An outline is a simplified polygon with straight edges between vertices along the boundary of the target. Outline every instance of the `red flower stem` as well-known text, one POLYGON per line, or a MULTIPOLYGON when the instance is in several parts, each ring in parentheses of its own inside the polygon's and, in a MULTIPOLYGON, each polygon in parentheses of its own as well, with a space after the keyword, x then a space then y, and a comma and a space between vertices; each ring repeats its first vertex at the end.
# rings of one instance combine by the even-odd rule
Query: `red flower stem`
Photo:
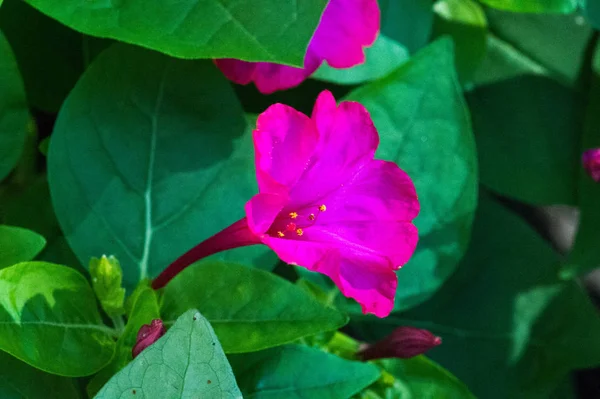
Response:
POLYGON ((195 262, 206 257, 222 251, 245 246, 253 245, 261 243, 260 239, 254 234, 250 230, 247 223, 247 219, 243 218, 216 234, 197 245, 181 256, 168 266, 152 283, 152 288, 157 289, 164 287, 169 281, 186 268, 195 262))

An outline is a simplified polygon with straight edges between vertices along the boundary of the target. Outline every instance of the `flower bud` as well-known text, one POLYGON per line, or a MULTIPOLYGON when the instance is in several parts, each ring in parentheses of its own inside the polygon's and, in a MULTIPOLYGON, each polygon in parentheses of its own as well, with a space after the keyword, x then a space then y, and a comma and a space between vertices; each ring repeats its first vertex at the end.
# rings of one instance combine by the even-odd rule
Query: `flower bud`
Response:
POLYGON ((358 352, 358 356, 363 360, 370 360, 386 358, 410 358, 424 353, 432 348, 441 344, 441 338, 434 335, 429 331, 412 327, 400 327, 395 330, 389 335, 381 340, 373 344, 364 344, 358 352))
POLYGON ((132 354, 133 358, 137 357, 142 351, 155 342, 161 337, 165 334, 165 329, 163 324, 160 319, 154 319, 150 324, 146 324, 141 327, 139 331, 137 336, 136 343, 132 350, 132 354))
POLYGON ((585 169, 590 177, 596 182, 600 182, 600 148, 596 148, 594 149, 590 149, 584 152, 582 156, 582 162, 585 169))
POLYGON ((107 257, 104 254, 100 259, 92 258, 89 265, 93 288, 97 296, 104 311, 111 317, 116 317, 121 316, 124 312, 124 306, 125 290, 122 286, 122 270, 117 259, 113 256, 107 257))

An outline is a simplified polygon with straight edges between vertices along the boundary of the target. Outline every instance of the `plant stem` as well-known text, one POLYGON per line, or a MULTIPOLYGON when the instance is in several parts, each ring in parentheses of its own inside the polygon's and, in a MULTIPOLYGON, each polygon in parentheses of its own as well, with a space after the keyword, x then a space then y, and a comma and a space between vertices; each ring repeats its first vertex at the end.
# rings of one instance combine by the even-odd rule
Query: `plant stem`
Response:
POLYGON ((110 318, 112 319, 113 325, 115 329, 118 333, 120 335, 123 331, 125 327, 125 324, 122 316, 114 316, 110 318))

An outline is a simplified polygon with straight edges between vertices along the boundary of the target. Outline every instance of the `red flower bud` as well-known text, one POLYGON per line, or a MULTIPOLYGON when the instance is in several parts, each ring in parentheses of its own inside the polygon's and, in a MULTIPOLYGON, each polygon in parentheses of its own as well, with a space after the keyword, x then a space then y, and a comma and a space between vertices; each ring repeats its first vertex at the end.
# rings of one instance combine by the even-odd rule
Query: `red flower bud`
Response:
POLYGON ((150 324, 142 325, 138 333, 136 343, 133 348, 132 353, 133 358, 137 357, 142 351, 155 342, 162 336, 165 334, 165 329, 161 320, 159 319, 154 319, 150 324))
POLYGON ((429 331, 412 327, 400 327, 395 330, 389 335, 381 340, 373 344, 364 344, 358 352, 359 357, 363 360, 369 360, 385 358, 410 358, 425 353, 430 349, 441 344, 441 338, 434 335, 429 331))
POLYGON ((582 156, 582 162, 585 169, 590 177, 596 182, 600 182, 600 148, 596 148, 594 149, 590 149, 584 152, 582 156))

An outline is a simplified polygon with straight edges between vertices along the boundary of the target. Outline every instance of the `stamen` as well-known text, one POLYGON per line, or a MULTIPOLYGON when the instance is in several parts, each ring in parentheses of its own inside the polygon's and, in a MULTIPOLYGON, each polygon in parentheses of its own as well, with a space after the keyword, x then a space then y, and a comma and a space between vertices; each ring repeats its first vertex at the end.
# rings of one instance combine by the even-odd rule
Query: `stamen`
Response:
POLYGON ((327 209, 325 204, 323 204, 319 206, 319 211, 321 212, 325 212, 326 210, 327 209))
POLYGON ((278 231, 277 234, 279 237, 284 237, 284 233, 282 231, 278 231))
POLYGON ((298 217, 298 213, 296 212, 290 212, 289 214, 290 218, 295 219, 298 217))
POLYGON ((315 215, 316 214, 312 213, 308 216, 308 218, 310 221, 314 221, 315 219, 315 215))
POLYGON ((302 236, 303 234, 303 230, 301 228, 297 228, 299 229, 296 229, 296 233, 298 236, 302 236))
POLYGON ((295 223, 289 223, 288 225, 287 223, 286 230, 289 231, 294 231, 298 228, 297 227, 295 223))

